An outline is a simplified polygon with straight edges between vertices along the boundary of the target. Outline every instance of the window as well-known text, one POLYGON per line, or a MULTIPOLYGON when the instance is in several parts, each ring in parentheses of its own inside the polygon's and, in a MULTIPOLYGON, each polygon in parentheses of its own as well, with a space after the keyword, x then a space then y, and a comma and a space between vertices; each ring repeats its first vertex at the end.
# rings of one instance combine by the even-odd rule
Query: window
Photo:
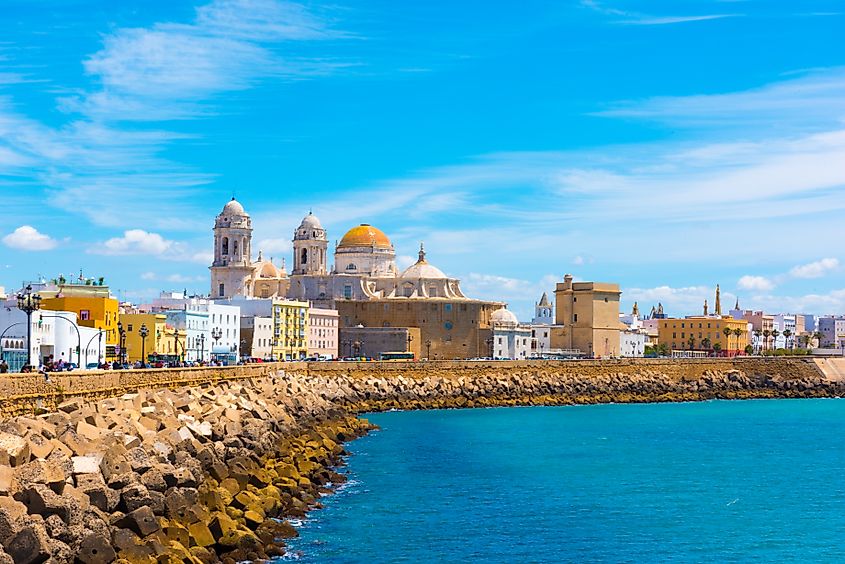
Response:
POLYGON ((357 270, 357 268, 355 264, 353 263, 351 263, 347 265, 346 270, 352 271, 357 270))
POLYGON ((452 304, 445 304, 444 307, 444 311, 447 312, 451 312, 452 310, 452 304))
POLYGON ((578 318, 577 314, 573 314, 573 322, 577 324, 578 318))
POLYGON ((222 245, 221 254, 225 256, 226 255, 228 255, 229 247, 229 241, 228 237, 224 237, 222 241, 222 245))
POLYGON ((351 299, 352 297, 352 286, 348 284, 343 286, 343 297, 346 299, 351 299))
POLYGON ((220 297, 224 297, 225 295, 225 287, 223 283, 220 283, 219 286, 219 295, 220 297))
POLYGON ((233 254, 236 255, 238 254, 238 241, 236 240, 234 241, 233 242, 233 254))
POLYGON ((128 332, 132 332, 133 330, 133 324, 128 324, 127 330, 128 332))
POLYGON ((81 310, 79 319, 82 321, 86 321, 90 320, 90 311, 88 310, 81 310))

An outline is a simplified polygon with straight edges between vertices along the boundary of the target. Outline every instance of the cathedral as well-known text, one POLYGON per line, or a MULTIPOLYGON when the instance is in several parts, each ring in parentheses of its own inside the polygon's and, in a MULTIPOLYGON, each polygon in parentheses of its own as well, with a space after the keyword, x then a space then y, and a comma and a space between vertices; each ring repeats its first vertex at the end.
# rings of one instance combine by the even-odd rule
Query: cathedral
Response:
POLYGON ((428 262, 424 248, 420 246, 418 262, 401 272, 396 269, 394 245, 382 231, 368 224, 362 224, 349 230, 335 247, 333 268, 329 270, 327 257, 329 244, 326 231, 312 212, 305 216, 293 236, 293 268, 288 275, 283 262, 280 267, 265 259, 259 249, 257 261, 251 258, 252 220, 240 203, 232 198, 216 218, 214 229, 214 261, 211 267, 212 294, 213 298, 266 298, 277 297, 310 301, 320 307, 334 307, 336 299, 367 300, 386 298, 435 298, 466 299, 461 290, 459 280, 449 278, 439 269, 428 262))
POLYGON ((395 249, 387 235, 372 225, 364 224, 351 228, 334 247, 334 265, 329 268, 327 232, 312 212, 305 216, 293 234, 293 263, 289 274, 283 261, 280 267, 265 258, 259 249, 256 261, 252 259, 252 225, 250 216, 234 198, 224 206, 214 223, 214 260, 211 266, 211 294, 214 299, 235 298, 283 298, 310 301, 315 307, 339 309, 341 327, 352 327, 360 324, 370 327, 420 327, 423 341, 431 342, 431 350, 446 357, 486 356, 485 338, 480 332, 490 328, 490 315, 505 304, 469 299, 463 293, 458 279, 450 278, 427 260, 424 247, 420 245, 418 261, 403 271, 397 270, 395 249), (366 307, 374 302, 384 302, 382 307, 366 307))

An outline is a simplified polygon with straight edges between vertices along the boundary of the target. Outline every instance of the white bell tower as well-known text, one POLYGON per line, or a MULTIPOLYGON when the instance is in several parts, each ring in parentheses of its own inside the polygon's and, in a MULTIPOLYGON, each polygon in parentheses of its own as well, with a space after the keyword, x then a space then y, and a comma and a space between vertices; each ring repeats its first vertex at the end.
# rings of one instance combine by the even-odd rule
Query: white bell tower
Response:
POLYGON ((294 233, 293 244, 294 263, 291 275, 327 275, 327 254, 328 242, 325 230, 316 216, 309 212, 294 233))
POLYGON ((217 216, 213 230, 214 234, 214 261, 211 267, 211 298, 230 298, 236 296, 250 297, 252 293, 250 283, 252 271, 251 250, 252 229, 250 217, 239 202, 233 198, 224 207, 221 213, 217 216))

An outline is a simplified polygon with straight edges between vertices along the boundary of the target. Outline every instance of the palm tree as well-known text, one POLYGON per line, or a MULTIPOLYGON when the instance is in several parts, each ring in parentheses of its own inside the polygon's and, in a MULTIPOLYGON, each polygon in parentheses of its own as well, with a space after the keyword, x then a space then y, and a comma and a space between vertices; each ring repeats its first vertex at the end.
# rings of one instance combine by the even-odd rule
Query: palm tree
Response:
POLYGON ((711 344, 711 340, 709 338, 705 338, 701 341, 701 345, 703 349, 710 349, 711 344))
POLYGON ((780 334, 781 333, 777 329, 773 329, 771 333, 773 340, 773 348, 776 349, 777 347, 777 338, 780 334))
POLYGON ((799 342, 802 346, 804 348, 809 348, 811 337, 809 334, 804 334, 799 336, 799 342))
POLYGON ((740 351, 740 347, 739 338, 743 333, 744 332, 741 328, 737 328, 733 330, 733 334, 735 335, 736 339, 736 349, 740 351))
POLYGON ((791 345, 794 343, 790 342, 790 338, 792 334, 791 330, 787 329, 783 331, 784 338, 785 336, 786 344, 787 348, 791 349, 792 347, 791 345))
POLYGON ((732 330, 728 327, 723 328, 723 332, 726 338, 725 347, 724 347, 726 351, 730 351, 731 349, 729 340, 729 336, 732 334, 732 330))
POLYGON ((817 331, 813 333, 813 337, 817 343, 817 347, 821 349, 822 343, 822 338, 823 336, 821 332, 817 331))
POLYGON ((689 343, 690 350, 694 350, 695 346, 695 338, 692 336, 690 336, 688 340, 688 345, 689 343))
POLYGON ((764 348, 768 350, 768 339, 771 333, 770 329, 766 329, 762 331, 762 333, 764 337, 764 348))

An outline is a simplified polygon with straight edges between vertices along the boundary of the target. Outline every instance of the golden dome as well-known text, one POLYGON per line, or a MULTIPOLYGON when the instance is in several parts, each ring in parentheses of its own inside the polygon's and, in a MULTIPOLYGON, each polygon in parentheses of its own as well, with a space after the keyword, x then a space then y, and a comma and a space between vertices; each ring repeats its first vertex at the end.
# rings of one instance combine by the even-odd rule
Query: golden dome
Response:
POLYGON ((368 224, 362 224, 351 229, 344 235, 337 248, 352 247, 375 247, 388 249, 392 248, 392 244, 387 236, 380 230, 368 224))

